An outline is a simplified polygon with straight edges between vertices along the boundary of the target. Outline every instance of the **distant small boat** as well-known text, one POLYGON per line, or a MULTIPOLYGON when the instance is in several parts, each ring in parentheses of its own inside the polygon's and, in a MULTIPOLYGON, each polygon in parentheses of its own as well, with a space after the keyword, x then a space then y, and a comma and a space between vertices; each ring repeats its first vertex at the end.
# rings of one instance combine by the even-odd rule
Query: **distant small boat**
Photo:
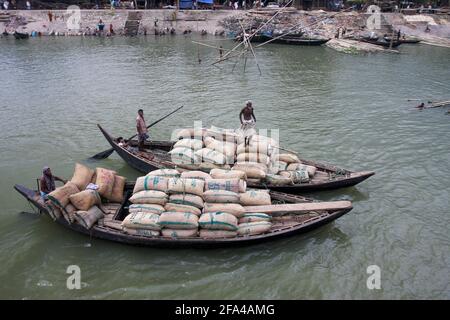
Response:
POLYGON ((410 39, 402 39, 398 40, 401 42, 399 43, 406 44, 415 44, 420 42, 422 40, 416 39, 412 39, 412 38, 410 39))
MULTIPOLYGON (((397 40, 395 40, 395 42, 399 42, 401 44, 415 44, 420 42, 420 40, 416 38, 401 38, 397 40)), ((387 40, 389 43, 391 38, 387 37, 383 39, 387 40)))
POLYGON ((29 38, 29 34, 27 33, 20 33, 16 31, 14 33, 14 37, 17 39, 25 39, 29 38))
POLYGON ((391 42, 389 39, 375 39, 365 38, 361 38, 357 40, 372 44, 385 47, 386 48, 391 48, 389 47, 395 48, 402 44, 401 43, 401 42, 397 40, 392 41, 392 45, 391 42))
POLYGON ((283 44, 295 45, 312 46, 318 46, 324 44, 331 39, 319 38, 308 38, 301 35, 297 35, 293 34, 294 35, 276 36, 272 36, 266 35, 260 34, 262 35, 256 35, 250 39, 251 42, 262 42, 271 41, 272 43, 283 44))

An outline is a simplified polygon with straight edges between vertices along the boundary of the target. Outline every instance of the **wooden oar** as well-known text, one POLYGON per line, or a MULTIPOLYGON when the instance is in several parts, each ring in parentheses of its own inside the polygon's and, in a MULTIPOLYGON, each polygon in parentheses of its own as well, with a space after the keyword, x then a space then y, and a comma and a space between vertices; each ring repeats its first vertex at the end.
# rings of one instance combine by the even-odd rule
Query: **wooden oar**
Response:
POLYGON ((330 211, 347 210, 352 208, 352 203, 349 201, 333 201, 329 202, 323 202, 301 203, 282 204, 276 205, 250 206, 244 207, 246 213, 266 213, 275 216, 292 213, 303 214, 312 211, 330 211))
MULTIPOLYGON (((105 159, 111 155, 114 151, 113 147, 112 149, 111 147, 110 149, 103 151, 91 157, 90 159, 101 160, 101 159, 105 159)), ((165 119, 182 108, 184 107, 182 106, 180 106, 180 107, 168 114, 156 121, 147 126, 147 129, 155 125, 161 121, 165 119)), ((126 140, 130 140, 137 136, 137 134, 136 134, 126 140)))

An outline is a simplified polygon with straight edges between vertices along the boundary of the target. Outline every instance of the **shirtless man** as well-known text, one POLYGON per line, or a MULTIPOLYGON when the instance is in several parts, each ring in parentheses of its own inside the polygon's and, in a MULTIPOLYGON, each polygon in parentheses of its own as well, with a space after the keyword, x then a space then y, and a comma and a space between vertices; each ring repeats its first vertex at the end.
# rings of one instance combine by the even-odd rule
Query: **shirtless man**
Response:
POLYGON ((245 140, 245 144, 248 144, 248 134, 246 133, 252 132, 256 124, 256 118, 254 114, 254 112, 251 101, 247 101, 246 105, 241 111, 239 115, 239 120, 240 118, 241 125, 240 129, 244 132, 245 140))
POLYGON ((138 115, 136 119, 136 126, 138 137, 138 143, 139 141, 138 147, 139 151, 144 151, 144 146, 145 140, 149 138, 148 134, 148 129, 147 129, 144 117, 144 113, 142 109, 138 109, 138 115))

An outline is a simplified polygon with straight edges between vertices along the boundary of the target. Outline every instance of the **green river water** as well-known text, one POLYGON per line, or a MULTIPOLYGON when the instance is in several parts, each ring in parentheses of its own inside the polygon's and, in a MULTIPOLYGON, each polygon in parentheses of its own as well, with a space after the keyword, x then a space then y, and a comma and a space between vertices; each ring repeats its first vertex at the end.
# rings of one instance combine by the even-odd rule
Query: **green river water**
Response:
MULTIPOLYGON (((449 204, 450 182, 450 118, 445 107, 419 111, 406 99, 450 100, 450 49, 421 45, 400 47, 401 54, 345 55, 324 47, 266 46, 255 51, 263 73, 260 77, 253 60, 248 59, 246 74, 240 64, 231 74, 232 62, 223 64, 220 69, 209 65, 218 56, 214 49, 199 47, 183 36, 168 38, 48 38, 24 40, 0 39, 0 204, 0 298, 28 299, 63 298, 112 299, 191 299, 363 299, 450 298, 450 219, 449 204), (304 158, 320 160, 354 170, 375 170, 376 175, 355 187, 307 195, 323 200, 353 200, 354 210, 333 223, 304 235, 244 248, 208 250, 167 250, 135 247, 97 240, 65 230, 46 217, 35 217, 25 200, 12 189, 15 183, 34 187, 44 165, 49 165, 56 175, 70 177, 75 163, 109 147, 95 125, 100 122, 112 133, 126 136, 133 135, 136 109, 144 108, 149 123, 180 105, 185 105, 183 110, 153 128, 150 133, 156 139, 166 139, 176 127, 192 126, 194 120, 202 120, 204 124, 234 128, 238 126, 238 113, 247 99, 253 100, 259 128, 279 128, 281 145, 300 152, 304 158), (82 290, 67 290, 68 265, 77 265, 81 268, 82 290), (369 265, 378 265, 381 271, 381 289, 369 290, 366 285, 369 265)), ((111 168, 132 180, 140 175, 115 155, 88 165, 111 168)), ((232 47, 232 42, 217 41, 225 47, 232 47)))

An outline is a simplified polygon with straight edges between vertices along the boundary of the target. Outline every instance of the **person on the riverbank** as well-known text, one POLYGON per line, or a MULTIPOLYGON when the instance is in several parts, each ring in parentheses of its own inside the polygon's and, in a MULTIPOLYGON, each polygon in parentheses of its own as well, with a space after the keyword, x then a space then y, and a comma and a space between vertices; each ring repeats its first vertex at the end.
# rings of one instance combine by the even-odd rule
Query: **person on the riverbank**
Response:
POLYGON ((31 10, 31 5, 30 1, 26 1, 26 6, 27 10, 31 10))
POLYGON ((9 1, 7 0, 3 2, 3 6, 4 10, 8 10, 9 8, 9 1))
POLYGON ((115 30, 114 32, 113 26, 111 23, 109 26, 109 34, 111 35, 115 35, 115 30))
POLYGON ((138 137, 138 147, 139 151, 144 151, 144 146, 145 140, 149 139, 148 132, 148 131, 144 117, 144 113, 142 109, 138 109, 138 115, 136 119, 136 126, 138 137))
POLYGON ((100 19, 98 25, 97 23, 97 28, 100 34, 101 33, 102 33, 104 29, 105 24, 103 23, 102 19, 100 19))
POLYGON ((245 138, 245 144, 247 145, 249 141, 248 137, 252 134, 251 132, 253 131, 256 124, 256 120, 251 100, 247 101, 246 105, 241 111, 239 115, 239 117, 241 124, 240 131, 241 129, 243 133, 245 138))
POLYGON ((42 197, 45 198, 50 193, 56 189, 55 182, 56 181, 60 181, 64 183, 66 182, 65 180, 53 175, 50 168, 46 165, 43 169, 43 174, 41 178, 40 179, 40 192, 42 197))

